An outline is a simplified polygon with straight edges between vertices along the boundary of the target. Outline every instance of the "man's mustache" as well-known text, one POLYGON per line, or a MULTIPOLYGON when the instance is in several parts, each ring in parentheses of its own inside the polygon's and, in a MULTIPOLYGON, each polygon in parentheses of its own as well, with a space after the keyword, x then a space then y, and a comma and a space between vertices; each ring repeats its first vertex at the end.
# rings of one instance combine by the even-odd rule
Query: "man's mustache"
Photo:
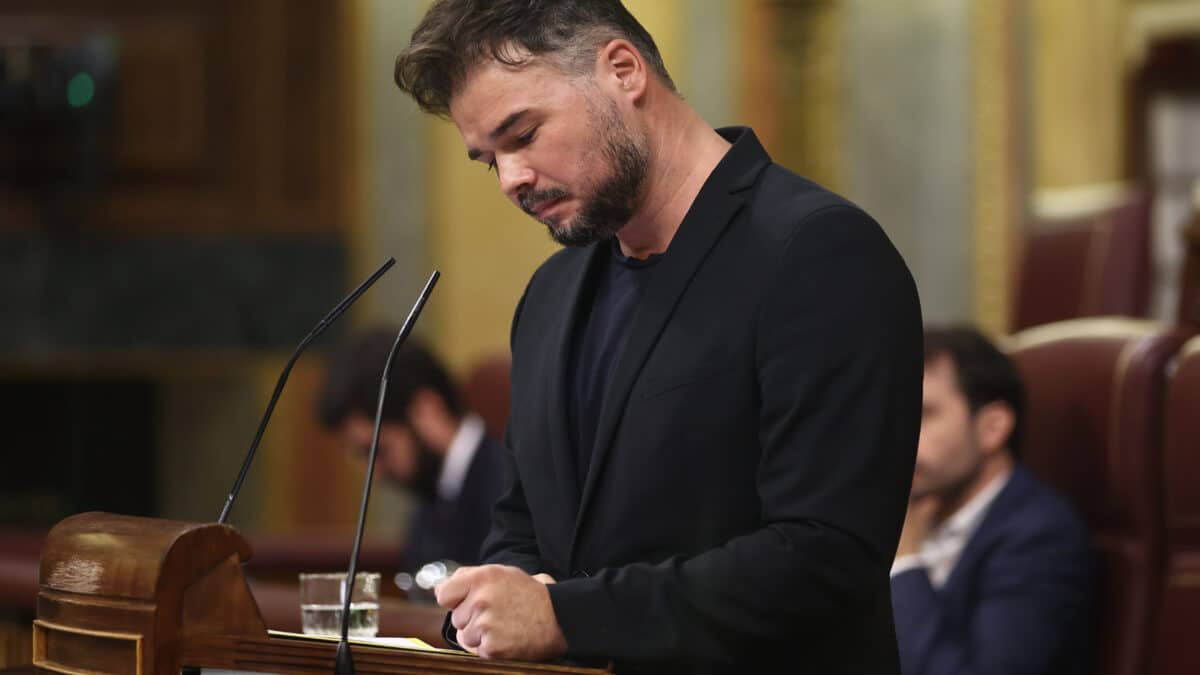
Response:
POLYGON ((535 215, 538 207, 543 204, 567 197, 570 194, 565 190, 561 188, 552 188, 544 191, 528 191, 519 195, 518 200, 521 209, 531 216, 535 215))

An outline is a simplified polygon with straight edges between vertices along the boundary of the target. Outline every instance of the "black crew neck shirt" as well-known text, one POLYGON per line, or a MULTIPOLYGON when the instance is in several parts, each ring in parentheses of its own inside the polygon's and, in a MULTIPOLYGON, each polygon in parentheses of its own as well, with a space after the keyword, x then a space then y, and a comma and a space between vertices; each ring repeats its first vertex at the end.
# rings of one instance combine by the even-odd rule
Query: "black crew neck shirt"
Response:
POLYGON ((580 314, 573 338, 569 389, 568 422, 570 436, 575 445, 576 477, 576 495, 581 493, 590 465, 601 408, 629 334, 635 313, 655 267, 664 254, 654 254, 643 260, 622 255, 617 239, 613 237, 608 244, 610 255, 603 255, 592 272, 590 283, 590 304, 580 314))

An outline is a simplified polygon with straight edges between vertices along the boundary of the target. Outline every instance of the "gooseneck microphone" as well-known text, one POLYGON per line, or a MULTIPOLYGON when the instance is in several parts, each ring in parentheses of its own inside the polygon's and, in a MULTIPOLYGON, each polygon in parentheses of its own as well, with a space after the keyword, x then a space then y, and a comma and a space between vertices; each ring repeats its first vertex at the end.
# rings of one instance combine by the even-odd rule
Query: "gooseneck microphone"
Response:
POLYGON ((235 482, 225 502, 217 523, 225 524, 234 501, 240 490, 254 458, 265 429, 284 386, 295 363, 300 355, 312 341, 316 339, 324 330, 341 316, 355 301, 395 264, 395 258, 389 257, 372 275, 349 294, 322 319, 295 349, 282 371, 235 482))
POLYGON ((348 638, 351 604, 360 548, 364 532, 364 527, 379 442, 379 437, 390 370, 395 356, 412 329, 440 275, 435 269, 429 278, 401 328, 388 355, 381 377, 372 437, 370 447, 358 522, 347 574, 347 582, 343 587, 341 638, 336 652, 335 675, 353 675, 355 671, 348 638))

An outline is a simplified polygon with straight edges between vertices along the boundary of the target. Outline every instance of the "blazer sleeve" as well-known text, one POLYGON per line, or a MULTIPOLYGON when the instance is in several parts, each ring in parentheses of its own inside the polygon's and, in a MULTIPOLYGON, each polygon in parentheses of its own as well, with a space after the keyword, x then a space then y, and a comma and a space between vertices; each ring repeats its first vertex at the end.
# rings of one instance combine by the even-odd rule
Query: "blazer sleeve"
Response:
POLYGON ((888 571, 904 515, 919 428, 923 361, 921 317, 915 287, 905 265, 877 224, 859 210, 839 205, 806 217, 779 255, 775 277, 758 300, 755 355, 760 397, 759 448, 729 449, 757 458, 761 527, 693 557, 675 557, 656 564, 632 564, 549 586, 553 605, 573 658, 737 664, 759 644, 778 643, 802 635, 863 634, 862 620, 888 598, 888 571))
MULTIPOLYGON (((542 563, 530 512, 524 494, 512 449, 513 448, 512 429, 510 424, 505 431, 503 454, 503 486, 499 497, 492 510, 492 526, 483 543, 480 557, 483 562, 516 566, 530 574, 542 572, 542 563)), ((528 292, 528 285, 515 309, 510 336, 510 347, 515 338, 520 317, 528 292)))
POLYGON ((543 571, 540 553, 530 514, 509 442, 509 430, 506 430, 504 457, 505 488, 492 510, 492 527, 484 542, 481 557, 484 562, 515 566, 532 575, 543 571))
POLYGON ((921 569, 907 571, 892 578, 893 601, 903 674, 908 675, 1041 675, 1047 673, 1083 672, 1087 660, 1086 639, 1092 589, 1092 560, 1085 531, 1068 520, 1055 527, 1041 526, 1007 538, 992 548, 978 570, 973 572, 969 621, 953 620, 947 611, 947 600, 930 586, 927 574, 921 569))

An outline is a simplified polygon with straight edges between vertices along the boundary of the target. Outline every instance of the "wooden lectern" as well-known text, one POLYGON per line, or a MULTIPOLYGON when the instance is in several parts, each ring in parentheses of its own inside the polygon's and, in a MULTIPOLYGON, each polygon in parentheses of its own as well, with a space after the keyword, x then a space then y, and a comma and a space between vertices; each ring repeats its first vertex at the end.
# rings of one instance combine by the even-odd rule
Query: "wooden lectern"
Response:
MULTIPOLYGON (((183 668, 214 668, 277 673, 332 673, 337 642, 299 639, 270 634, 242 573, 242 563, 251 557, 251 546, 234 528, 214 523, 200 524, 93 512, 67 517, 50 531, 41 554, 36 618, 33 629, 33 664, 44 671, 60 673, 105 673, 137 675, 178 675, 183 668)), ((486 660, 456 652, 411 650, 355 644, 353 650, 357 673, 599 673, 607 671, 566 666, 486 660)))

